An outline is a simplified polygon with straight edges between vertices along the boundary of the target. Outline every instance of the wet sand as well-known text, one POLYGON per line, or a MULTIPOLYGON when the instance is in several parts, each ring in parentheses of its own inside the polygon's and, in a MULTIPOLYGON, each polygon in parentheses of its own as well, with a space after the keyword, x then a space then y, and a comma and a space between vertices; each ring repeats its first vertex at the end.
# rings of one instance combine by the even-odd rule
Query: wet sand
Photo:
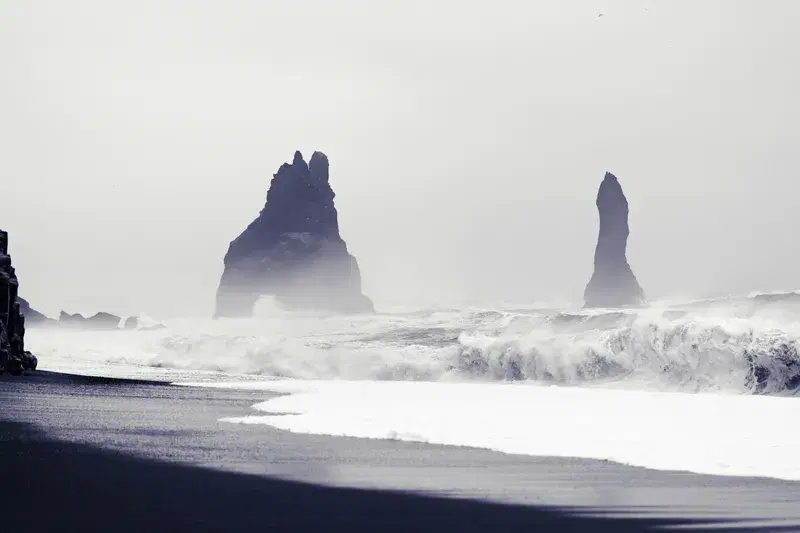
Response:
POLYGON ((268 427, 222 423, 219 418, 249 414, 252 405, 269 397, 263 392, 177 387, 157 382, 95 378, 41 372, 34 376, 0 378, 0 484, 3 531, 61 531, 73 527, 88 531, 250 531, 254 530, 437 531, 449 526, 465 531, 655 531, 678 524, 696 531, 800 531, 800 483, 763 479, 719 477, 647 470, 600 461, 516 456, 480 450, 410 443, 291 434, 268 427))

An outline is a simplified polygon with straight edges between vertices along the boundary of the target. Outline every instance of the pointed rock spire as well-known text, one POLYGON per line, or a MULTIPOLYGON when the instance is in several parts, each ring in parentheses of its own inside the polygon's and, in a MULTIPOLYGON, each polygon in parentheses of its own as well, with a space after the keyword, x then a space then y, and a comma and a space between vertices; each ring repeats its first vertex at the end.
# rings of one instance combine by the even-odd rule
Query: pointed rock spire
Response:
POLYGON ((312 175, 313 176, 327 183, 329 180, 329 164, 327 156, 323 153, 315 150, 309 162, 309 169, 312 175))
POLYGON ((596 202, 599 215, 600 226, 594 261, 594 272, 584 292, 585 306, 590 307, 616 307, 641 304, 645 302, 645 296, 627 261, 626 250, 629 231, 628 219, 629 213, 628 203, 616 176, 607 171, 598 191, 596 202))
POLYGON ((308 170, 308 166, 303 158, 302 154, 299 150, 295 152, 292 164, 296 169, 301 169, 308 170))

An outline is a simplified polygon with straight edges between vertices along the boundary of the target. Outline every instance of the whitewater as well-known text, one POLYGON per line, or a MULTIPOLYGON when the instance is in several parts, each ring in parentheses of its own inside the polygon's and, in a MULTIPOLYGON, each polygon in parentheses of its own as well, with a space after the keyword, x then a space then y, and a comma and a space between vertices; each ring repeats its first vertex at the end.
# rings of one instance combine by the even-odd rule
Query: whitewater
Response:
POLYGON ((123 331, 88 331, 55 327, 30 328, 27 346, 39 356, 41 369, 82 374, 157 379, 193 386, 246 388, 265 391, 265 400, 248 416, 226 419, 225 423, 265 424, 292 432, 413 441, 485 448, 508 453, 600 459, 657 469, 800 480, 799 430, 796 422, 800 417, 800 292, 786 292, 683 302, 657 302, 642 308, 590 310, 539 305, 452 309, 394 310, 373 315, 339 316, 285 313, 274 308, 262 309, 251 319, 224 320, 188 319, 166 320, 162 329, 123 331))

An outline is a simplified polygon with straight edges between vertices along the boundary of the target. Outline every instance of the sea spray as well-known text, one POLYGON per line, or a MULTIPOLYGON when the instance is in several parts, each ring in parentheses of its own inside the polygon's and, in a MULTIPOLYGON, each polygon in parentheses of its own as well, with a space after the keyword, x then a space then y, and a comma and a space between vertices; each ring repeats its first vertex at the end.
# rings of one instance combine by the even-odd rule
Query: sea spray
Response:
POLYGON ((154 369, 169 375, 169 370, 266 377, 399 381, 527 381, 566 385, 589 385, 699 392, 721 391, 739 393, 792 394, 800 388, 800 300, 794 292, 691 302, 659 304, 633 309, 577 309, 507 306, 495 308, 433 309, 349 316, 280 313, 274 310, 251 319, 211 320, 186 319, 167 321, 165 330, 96 332, 38 328, 29 333, 31 347, 39 353, 46 369, 122 375, 154 369))

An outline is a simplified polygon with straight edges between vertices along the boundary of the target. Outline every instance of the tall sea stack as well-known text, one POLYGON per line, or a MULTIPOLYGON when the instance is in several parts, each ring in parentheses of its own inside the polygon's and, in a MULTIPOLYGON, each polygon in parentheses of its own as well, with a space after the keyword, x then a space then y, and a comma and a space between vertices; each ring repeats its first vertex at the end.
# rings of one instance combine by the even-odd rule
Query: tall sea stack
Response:
POLYGON ((252 315, 254 305, 261 296, 273 295, 278 303, 291 310, 312 310, 343 313, 374 312, 373 303, 361 291, 361 277, 357 261, 349 252, 339 233, 338 216, 334 203, 335 195, 330 185, 328 157, 315 151, 307 164, 298 150, 291 164, 284 163, 273 177, 264 207, 257 218, 231 243, 224 259, 224 269, 217 293, 215 317, 240 317, 252 315))
POLYGON ((18 374, 25 370, 35 370, 37 365, 37 358, 24 349, 25 321, 17 295, 19 286, 18 280, 8 252, 8 233, 0 229, 0 374, 5 373, 18 374))
POLYGON ((626 254, 627 241, 629 234, 628 218, 629 212, 627 200, 617 179, 618 178, 607 171, 599 189, 596 202, 599 214, 599 235, 594 258, 594 272, 585 290, 584 297, 586 307, 617 307, 643 304, 646 298, 627 261, 626 254))

